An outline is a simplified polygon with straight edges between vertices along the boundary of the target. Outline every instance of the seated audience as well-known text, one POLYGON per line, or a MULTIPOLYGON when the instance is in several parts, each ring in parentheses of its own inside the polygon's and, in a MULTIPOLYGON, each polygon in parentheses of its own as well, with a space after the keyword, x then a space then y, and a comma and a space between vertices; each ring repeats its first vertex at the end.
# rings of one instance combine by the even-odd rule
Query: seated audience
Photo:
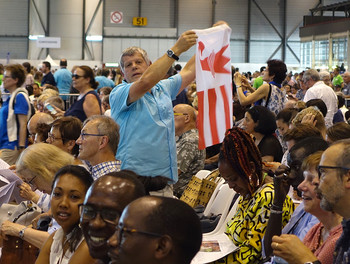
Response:
POLYGON ((265 107, 261 106, 255 106, 247 110, 243 123, 243 126, 246 131, 254 136, 255 143, 258 147, 263 161, 265 162, 274 161, 280 162, 282 158, 283 154, 282 148, 277 138, 274 134, 277 127, 275 120, 275 115, 265 107))
MULTIPOLYGON (((261 240, 264 235, 269 217, 273 214, 274 207, 271 207, 274 195, 274 185, 271 183, 267 183, 268 179, 263 174, 261 157, 258 149, 250 135, 246 132, 239 128, 235 127, 231 129, 227 130, 220 153, 219 160, 219 170, 221 175, 232 189, 240 194, 237 211, 235 215, 227 224, 226 234, 239 249, 220 260, 215 263, 258 263, 262 259, 261 250, 261 240)), ((284 212, 280 213, 283 225, 287 223, 293 211, 294 205, 288 196, 279 210, 284 212)))
POLYGON ((51 127, 52 126, 44 123, 39 123, 36 128, 36 133, 34 138, 34 142, 32 143, 38 143, 43 142, 45 143, 47 141, 49 132, 50 132, 51 127))
POLYGON ((110 117, 111 115, 111 111, 109 101, 109 95, 104 95, 106 96, 103 96, 101 100, 102 104, 102 110, 103 114, 110 117))
POLYGON ((318 129, 319 129, 321 133, 323 138, 325 138, 326 134, 326 129, 325 120, 321 112, 313 107, 309 107, 299 112, 292 121, 292 126, 298 123, 308 123, 313 125, 318 129))
POLYGON ((112 263, 127 264, 133 263, 156 264, 189 264, 200 248, 202 239, 202 234, 199 220, 193 209, 185 203, 177 199, 162 197, 147 196, 138 199, 129 204, 124 210, 117 226, 114 235, 110 238, 108 243, 110 247, 108 255, 112 258, 112 263))
POLYGON ((80 135, 80 131, 82 127, 82 122, 78 118, 71 116, 67 116, 69 117, 64 117, 57 119, 52 123, 50 133, 49 131, 48 136, 47 143, 54 145, 63 150, 71 154, 75 157, 77 157, 79 153, 79 147, 76 142, 80 135))
POLYGON ((337 123, 327 129, 326 134, 326 141, 330 144, 336 141, 344 139, 350 138, 350 126, 349 124, 344 122, 339 122, 341 123, 337 123))
MULTIPOLYGON (((350 247, 349 231, 350 221, 350 210, 349 212, 350 201, 349 174, 350 140, 346 139, 334 143, 327 149, 326 149, 322 155, 318 169, 319 175, 319 184, 316 189, 318 197, 321 197, 321 208, 328 211, 337 213, 343 217, 344 219, 342 223, 343 231, 336 245, 333 255, 333 263, 349 263, 350 247)), ((315 260, 311 258, 306 261, 312 261, 315 260)))
MULTIPOLYGON (((297 143, 291 148, 287 158, 289 166, 281 165, 275 173, 277 175, 274 179, 274 183, 275 189, 274 188, 273 208, 275 208, 275 212, 270 215, 263 241, 264 251, 264 256, 269 258, 272 254, 271 242, 274 235, 287 234, 293 234, 302 240, 311 227, 319 222, 317 218, 304 210, 304 201, 297 207, 287 225, 283 228, 282 207, 286 197, 288 198, 287 194, 291 186, 296 189, 304 179, 303 172, 301 168, 302 163, 305 158, 314 153, 321 150, 325 150, 329 145, 320 137, 307 137, 297 143)), ((286 263, 282 258, 274 258, 274 263, 286 263)))
POLYGON ((107 254, 108 249, 107 242, 114 232, 124 208, 132 201, 145 195, 145 191, 144 187, 136 177, 123 171, 112 172, 97 179, 89 189, 85 198, 84 204, 80 206, 81 226, 86 242, 89 248, 90 255, 101 263, 108 264, 111 260, 107 254))
POLYGON ((79 205, 84 202, 85 195, 88 189, 93 182, 91 175, 82 166, 65 166, 57 172, 52 183, 52 187, 51 208, 53 217, 61 227, 58 230, 50 236, 41 249, 36 264, 58 263, 62 264, 85 263, 83 264, 94 263, 94 261, 91 257, 81 229, 79 226, 79 205))
POLYGON ((79 153, 78 158, 89 163, 92 176, 94 180, 110 172, 116 171, 120 171, 121 162, 115 158, 119 141, 119 126, 112 118, 101 115, 95 115, 87 119, 84 123, 79 138, 75 141, 79 146, 79 153))
MULTIPOLYGON (((25 181, 19 187, 19 194, 25 199, 35 202, 46 213, 49 209, 49 202, 52 189, 52 184, 55 173, 64 166, 73 164, 74 159, 72 156, 56 147, 45 143, 39 143, 30 146, 22 152, 16 164, 16 173, 25 181), (32 191, 37 189, 41 191, 39 193, 32 191)), ((1 225, 1 233, 4 238, 6 235, 19 237, 24 240, 32 244, 38 248, 41 248, 49 236, 51 232, 55 231, 57 226, 53 225, 47 232, 36 230, 34 226, 32 228, 6 221, 1 225)))
POLYGON ((304 181, 297 187, 302 193, 304 204, 304 210, 309 213, 317 217, 320 222, 312 227, 304 237, 303 242, 295 235, 286 234, 279 236, 274 236, 272 239, 272 246, 274 255, 281 257, 289 263, 306 263, 310 257, 317 258, 323 264, 333 264, 333 254, 336 242, 340 237, 342 230, 341 224, 342 218, 341 216, 333 212, 325 211, 320 207, 320 199, 316 196, 315 188, 319 182, 317 168, 322 154, 322 150, 309 156, 303 161, 302 168, 304 176, 304 181))
POLYGON ((176 142, 177 155, 178 173, 178 182, 174 186, 174 193, 177 197, 181 196, 192 176, 196 174, 200 170, 204 168, 205 154, 205 150, 198 150, 198 139, 199 141, 198 131, 196 128, 196 116, 195 109, 189 105, 183 104, 177 104, 174 108, 175 136, 179 137, 176 142))
POLYGON ((43 124, 50 125, 54 120, 52 116, 48 114, 41 112, 37 112, 31 117, 27 124, 27 129, 29 133, 29 139, 30 143, 33 143, 34 142, 37 131, 37 128, 39 124, 43 124))

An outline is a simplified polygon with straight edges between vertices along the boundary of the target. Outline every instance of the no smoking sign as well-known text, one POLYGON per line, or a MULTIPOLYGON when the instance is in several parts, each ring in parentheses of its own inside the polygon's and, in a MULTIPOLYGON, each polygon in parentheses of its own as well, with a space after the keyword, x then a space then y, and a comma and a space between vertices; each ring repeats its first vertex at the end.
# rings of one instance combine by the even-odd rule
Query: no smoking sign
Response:
POLYGON ((123 13, 119 11, 113 11, 115 12, 111 12, 110 17, 110 22, 113 23, 118 24, 123 23, 123 13))

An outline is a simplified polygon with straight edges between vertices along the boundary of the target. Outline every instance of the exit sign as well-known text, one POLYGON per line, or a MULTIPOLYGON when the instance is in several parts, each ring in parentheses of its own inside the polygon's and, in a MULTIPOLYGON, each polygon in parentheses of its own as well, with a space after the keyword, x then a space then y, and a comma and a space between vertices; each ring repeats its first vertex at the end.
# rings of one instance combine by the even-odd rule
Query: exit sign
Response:
POLYGON ((133 17, 133 25, 136 26, 146 26, 147 24, 147 17, 133 17))

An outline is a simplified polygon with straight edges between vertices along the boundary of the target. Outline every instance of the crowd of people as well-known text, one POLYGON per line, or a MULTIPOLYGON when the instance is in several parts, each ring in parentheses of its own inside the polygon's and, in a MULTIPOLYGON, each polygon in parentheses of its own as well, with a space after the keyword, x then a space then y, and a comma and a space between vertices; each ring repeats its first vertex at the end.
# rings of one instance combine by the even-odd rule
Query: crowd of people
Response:
POLYGON ((11 252, 8 245, 10 236, 32 244, 39 252, 35 263, 190 263, 199 250, 202 242, 202 231, 199 217, 189 205, 179 200, 191 179, 198 171, 218 169, 226 184, 239 195, 237 211, 227 225, 225 233, 238 249, 214 263, 349 263, 350 245, 349 209, 350 197, 350 126, 348 122, 350 114, 345 102, 350 96, 350 73, 336 68, 331 72, 308 69, 300 73, 287 73, 287 65, 279 60, 269 60, 265 66, 251 76, 232 67, 233 127, 227 130, 223 142, 200 151, 198 147, 197 113, 198 107, 195 78, 195 55, 183 66, 172 66, 181 54, 196 44, 197 36, 194 31, 186 31, 164 55, 152 63, 145 50, 139 47, 130 47, 124 50, 120 59, 120 69, 113 71, 105 69, 97 71, 86 65, 75 66, 69 72, 66 58, 60 61, 60 69, 53 72, 49 62, 43 61, 40 71, 36 71, 28 62, 0 67, 0 78, 3 93, 0 111, 0 159, 24 181, 17 187, 22 198, 38 205, 43 213, 28 226, 4 220, 0 228, 1 244, 4 249, 1 258, 5 259, 11 252), (77 99, 67 107, 72 92, 77 93, 77 99), (49 219, 46 228, 40 229, 42 219, 49 219))

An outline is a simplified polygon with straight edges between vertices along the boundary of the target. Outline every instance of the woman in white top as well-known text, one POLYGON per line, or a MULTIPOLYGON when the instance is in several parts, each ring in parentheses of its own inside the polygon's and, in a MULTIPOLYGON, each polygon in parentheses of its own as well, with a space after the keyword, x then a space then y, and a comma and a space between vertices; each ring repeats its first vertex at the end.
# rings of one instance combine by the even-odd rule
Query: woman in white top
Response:
POLYGON ((69 165, 59 170, 55 176, 53 183, 51 198, 51 209, 54 218, 61 227, 61 228, 51 235, 42 248, 38 258, 35 264, 53 264, 82 263, 86 264, 94 262, 89 253, 89 251, 81 230, 79 226, 79 205, 83 203, 87 191, 93 180, 89 172, 81 166, 69 165))

